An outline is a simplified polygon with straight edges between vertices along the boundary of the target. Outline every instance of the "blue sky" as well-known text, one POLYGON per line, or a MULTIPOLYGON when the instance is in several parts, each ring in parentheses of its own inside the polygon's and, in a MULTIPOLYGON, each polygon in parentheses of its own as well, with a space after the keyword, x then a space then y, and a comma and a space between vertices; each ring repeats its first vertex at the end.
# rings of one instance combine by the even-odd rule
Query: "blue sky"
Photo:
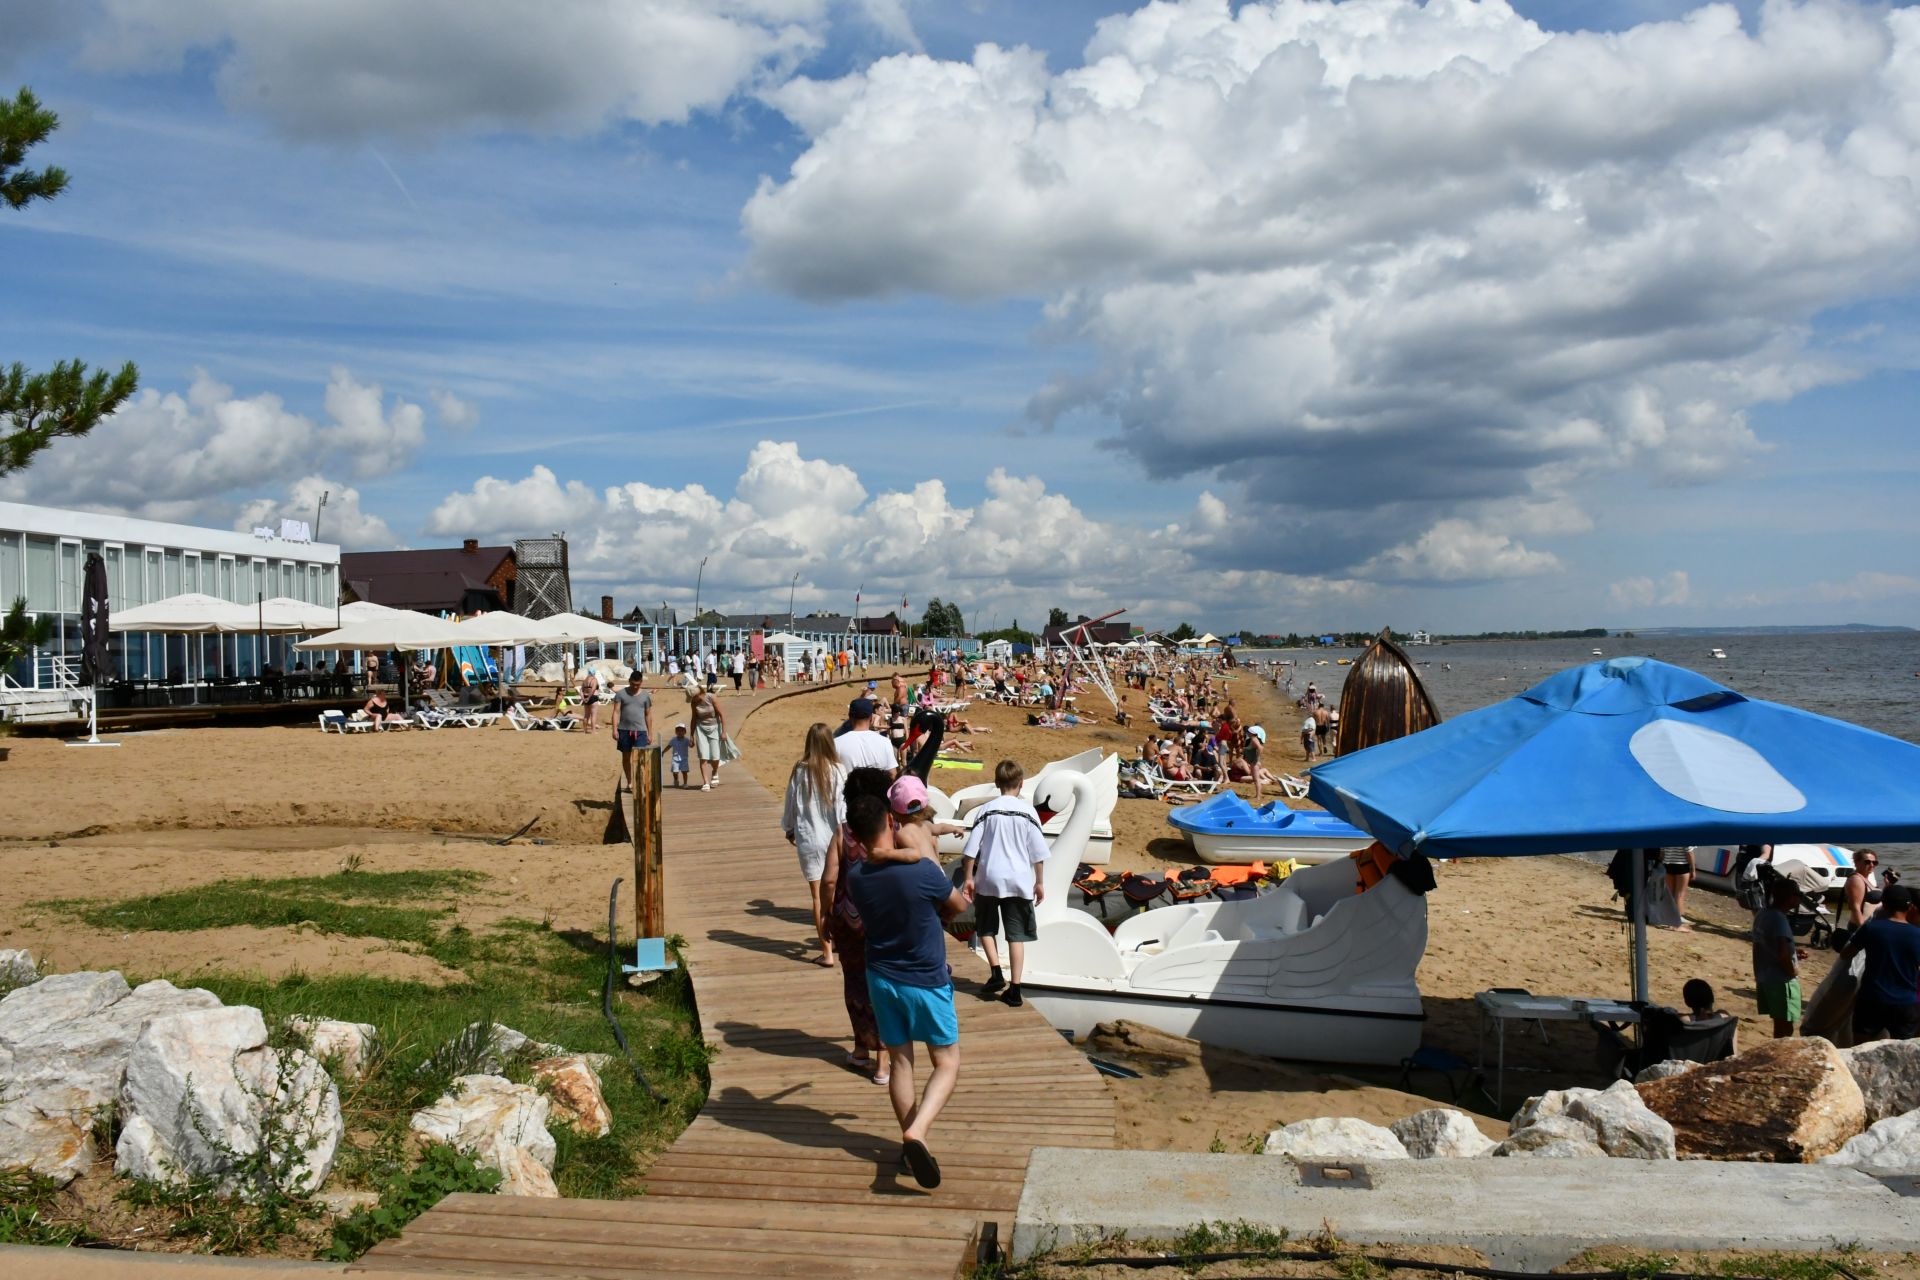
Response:
MULTIPOLYGON (((41 366, 63 357, 139 361, 146 398, 88 442, 63 445, 0 495, 231 525, 333 493, 323 531, 364 547, 568 532, 582 596, 687 602, 704 554, 703 602, 767 608, 797 572, 803 602, 956 598, 979 625, 1060 606, 1211 626, 1481 628, 1850 621, 1920 624, 1915 515, 1913 230, 1893 211, 1911 192, 1920 93, 1895 52, 1918 35, 1879 9, 1817 4, 1798 30, 1746 10, 1735 30, 1645 26, 1605 48, 1556 33, 1626 29, 1687 13, 1693 5, 1537 3, 1489 13, 1469 5, 1176 5, 1140 15, 1121 5, 728 0, 714 40, 761 40, 741 72, 670 91, 655 32, 567 85, 513 31, 531 9, 496 4, 451 53, 427 1, 373 46, 294 6, 191 0, 153 20, 126 4, 0 0, 0 19, 41 36, 0 69, 62 114, 62 129, 34 157, 70 170, 71 194, 1 221, 11 305, 0 313, 0 354, 41 366), (1654 123, 1575 112, 1515 135, 1512 105, 1601 54, 1642 74, 1697 76, 1654 123), (1396 160, 1425 103, 1459 111, 1458 133, 1396 160), (1033 67, 976 58, 982 42, 1045 52, 1033 67), (1756 103, 1770 57, 1806 79, 1756 103), (1736 206, 1702 195, 1749 181, 1768 196, 1736 206), (337 86, 367 83, 385 106, 342 105, 337 86), (1097 21, 1110 13, 1096 72, 1079 73, 1097 21), (1227 83, 1248 94, 1223 111, 1194 94, 1227 83), (1052 136, 1024 131, 1035 84, 1052 136), (1168 92, 1128 101, 1141 78, 1168 92)), ((581 0, 575 40, 645 20, 581 0)))

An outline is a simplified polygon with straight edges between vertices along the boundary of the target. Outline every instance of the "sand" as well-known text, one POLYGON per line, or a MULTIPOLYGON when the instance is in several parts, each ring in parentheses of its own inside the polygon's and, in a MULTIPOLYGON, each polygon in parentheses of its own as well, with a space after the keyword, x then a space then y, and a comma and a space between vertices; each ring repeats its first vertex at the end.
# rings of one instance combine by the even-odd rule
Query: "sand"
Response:
MULTIPOLYGON (((343 737, 290 728, 196 728, 122 735, 119 750, 78 751, 48 739, 14 738, 0 767, 0 947, 27 947, 59 968, 120 967, 140 976, 360 972, 434 982, 454 977, 428 958, 379 940, 345 938, 304 928, 173 933, 96 930, 39 901, 127 897, 247 875, 326 875, 352 859, 368 870, 458 866, 488 873, 488 883, 461 900, 461 918, 473 925, 516 916, 597 935, 605 928, 607 886, 632 870, 628 848, 602 845, 618 762, 608 734, 516 733, 503 728, 343 737), (472 836, 511 833, 538 814, 532 838, 502 849, 472 836)), ((1471 1059, 1475 1050, 1474 992, 1497 985, 1584 996, 1622 996, 1628 991, 1628 934, 1600 870, 1568 858, 1466 861, 1442 868, 1430 906, 1430 945, 1419 975, 1429 1017, 1427 1041, 1471 1059)), ((1224 1075, 1205 1064, 1161 1064, 1147 1080, 1115 1083, 1130 1143, 1193 1151, 1312 1114, 1403 1115, 1407 1099, 1354 1091, 1393 1084, 1395 1072, 1347 1072, 1359 1085, 1238 1064, 1224 1075)), ((1652 935, 1653 996, 1674 1004, 1687 977, 1705 976, 1744 1021, 1743 1042, 1766 1032, 1754 1013, 1745 915, 1727 898, 1696 892, 1696 931, 1652 935)), ((994 732, 974 738, 987 765, 1009 754, 1030 768, 1093 745, 1131 752, 1145 734, 1104 725, 1039 731, 1014 709, 977 703, 970 715, 994 732)), ((735 733, 760 779, 779 785, 809 723, 841 719, 850 691, 840 686, 767 704, 735 733)), ((1510 1054, 1510 1097, 1560 1082, 1595 1083, 1591 1037, 1570 1024, 1554 1029, 1552 1044, 1515 1043, 1510 1054)), ((1123 799, 1115 813, 1114 868, 1182 866, 1184 846, 1171 838, 1161 802, 1123 799)), ((1281 728, 1292 718, 1263 684, 1245 677, 1234 686, 1244 714, 1269 723, 1273 767, 1298 769, 1298 747, 1281 728)), ((956 789, 991 775, 940 770, 935 782, 956 789)), ((672 725, 678 695, 660 694, 658 719, 672 725)), ((1829 959, 1819 952, 1808 967, 1811 987, 1829 959)), ((1082 702, 1096 716, 1104 710, 1096 693, 1082 702)), ((1432 1076, 1416 1085, 1445 1094, 1432 1076)))

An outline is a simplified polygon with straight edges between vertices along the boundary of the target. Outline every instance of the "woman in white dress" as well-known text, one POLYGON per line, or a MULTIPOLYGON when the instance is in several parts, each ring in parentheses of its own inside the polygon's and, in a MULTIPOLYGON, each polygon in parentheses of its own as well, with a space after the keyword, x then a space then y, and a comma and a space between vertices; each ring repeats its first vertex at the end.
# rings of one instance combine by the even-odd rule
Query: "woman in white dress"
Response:
POLYGON ((802 757, 793 765, 787 786, 781 824, 787 839, 795 846, 804 879, 807 883, 814 926, 823 950, 818 963, 826 968, 835 965, 833 944, 823 914, 821 883, 827 858, 845 815, 843 788, 847 770, 840 764, 831 730, 826 723, 814 723, 807 732, 802 757))

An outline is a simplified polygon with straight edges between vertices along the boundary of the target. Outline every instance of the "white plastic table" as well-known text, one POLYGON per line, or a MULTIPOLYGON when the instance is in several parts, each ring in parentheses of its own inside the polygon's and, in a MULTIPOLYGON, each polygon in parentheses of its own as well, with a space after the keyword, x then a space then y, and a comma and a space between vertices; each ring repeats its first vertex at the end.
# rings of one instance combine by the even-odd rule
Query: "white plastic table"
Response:
POLYGON ((1514 1021, 1574 1021, 1617 1028, 1640 1022, 1640 1011, 1632 1005, 1610 999, 1484 991, 1474 996, 1480 1015, 1477 1063, 1483 1070, 1486 1033, 1492 1027, 1496 1044, 1496 1082, 1494 1100, 1496 1108, 1504 1109, 1504 1056, 1506 1025, 1514 1021))

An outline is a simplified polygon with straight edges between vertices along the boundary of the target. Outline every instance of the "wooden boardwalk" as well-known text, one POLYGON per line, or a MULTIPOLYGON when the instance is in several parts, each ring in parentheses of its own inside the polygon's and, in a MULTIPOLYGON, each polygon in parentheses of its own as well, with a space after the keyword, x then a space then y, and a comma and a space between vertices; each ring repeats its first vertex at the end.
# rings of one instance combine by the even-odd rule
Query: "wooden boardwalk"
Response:
MULTIPOLYGON (((664 815, 668 928, 682 935, 704 1035, 716 1047, 708 1104, 676 1143, 649 1169, 644 1197, 625 1201, 550 1200, 464 1195, 451 1197, 363 1259, 363 1268, 501 1275, 625 1277, 662 1276, 951 1277, 964 1269, 981 1224, 995 1221, 1006 1240, 1034 1146, 1111 1147, 1115 1136, 1110 1094, 1086 1060, 1033 1011, 978 1000, 970 992, 982 971, 958 943, 950 943, 962 1023, 960 1084, 932 1135, 944 1180, 935 1192, 922 1191, 898 1165, 898 1130, 884 1090, 841 1066, 851 1041, 838 972, 811 964, 811 923, 795 855, 778 830, 779 803, 743 764, 730 766, 713 793, 667 791, 664 815)), ((784 781, 784 764, 762 761, 768 782, 784 781)))

